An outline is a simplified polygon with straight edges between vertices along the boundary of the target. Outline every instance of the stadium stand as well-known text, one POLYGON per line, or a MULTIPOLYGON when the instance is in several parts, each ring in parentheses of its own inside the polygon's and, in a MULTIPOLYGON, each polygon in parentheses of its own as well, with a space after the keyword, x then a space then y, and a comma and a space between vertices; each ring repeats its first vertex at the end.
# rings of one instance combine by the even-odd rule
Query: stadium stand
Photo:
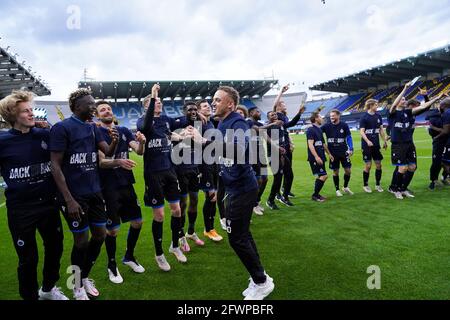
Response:
POLYGON ((35 77, 31 72, 31 68, 25 69, 24 62, 20 63, 16 60, 15 56, 10 54, 8 51, 0 47, 0 99, 11 93, 12 90, 21 89, 26 89, 32 91, 38 96, 44 96, 52 94, 50 90, 40 79, 35 77))
MULTIPOLYGON (((377 99, 380 104, 380 111, 384 117, 384 121, 386 125, 386 108, 402 90, 405 83, 417 76, 423 76, 407 92, 405 96, 408 99, 417 99, 423 102, 423 98, 419 93, 419 88, 427 89, 429 97, 434 97, 442 92, 450 90, 450 46, 446 46, 441 48, 436 49, 420 54, 366 70, 341 78, 328 81, 311 87, 310 90, 316 90, 330 92, 346 93, 348 96, 342 101, 330 104, 330 108, 321 112, 322 116, 327 116, 330 110, 335 108, 343 112, 343 120, 347 121, 352 128, 356 129, 366 101, 371 98, 377 99)), ((416 118, 417 124, 426 124, 425 118, 426 113, 416 118)), ((296 126, 293 130, 299 130, 296 126)), ((310 104, 315 106, 314 101, 310 104)), ((308 117, 305 113, 304 119, 308 117)))

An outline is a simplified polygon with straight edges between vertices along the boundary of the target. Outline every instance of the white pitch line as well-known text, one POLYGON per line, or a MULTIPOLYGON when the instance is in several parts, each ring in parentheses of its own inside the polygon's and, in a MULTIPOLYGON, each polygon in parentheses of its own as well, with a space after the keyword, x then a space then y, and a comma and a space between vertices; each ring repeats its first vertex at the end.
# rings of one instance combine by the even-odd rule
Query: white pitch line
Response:
POLYGON ((6 204, 7 203, 2 203, 1 205, 0 203, 0 208, 4 207, 6 204))

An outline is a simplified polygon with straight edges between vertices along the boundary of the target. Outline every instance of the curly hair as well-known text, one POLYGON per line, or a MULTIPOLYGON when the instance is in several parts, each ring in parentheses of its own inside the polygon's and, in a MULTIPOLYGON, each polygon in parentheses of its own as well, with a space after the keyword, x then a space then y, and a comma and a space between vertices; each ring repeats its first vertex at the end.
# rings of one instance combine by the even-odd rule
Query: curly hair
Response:
POLYGON ((16 120, 18 112, 18 104, 24 102, 30 102, 34 99, 34 95, 32 92, 21 90, 13 90, 12 93, 0 101, 0 114, 6 122, 8 122, 13 127, 16 120))
POLYGON ((69 106, 71 111, 75 111, 74 110, 77 100, 86 96, 88 96, 92 94, 90 90, 85 88, 80 88, 70 94, 69 99, 69 106))

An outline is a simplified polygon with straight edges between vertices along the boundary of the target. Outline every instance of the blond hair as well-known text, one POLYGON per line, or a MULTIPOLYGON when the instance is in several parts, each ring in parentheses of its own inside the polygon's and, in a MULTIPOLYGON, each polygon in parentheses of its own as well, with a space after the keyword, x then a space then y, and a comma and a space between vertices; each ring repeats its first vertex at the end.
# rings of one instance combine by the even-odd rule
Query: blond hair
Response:
POLYGON ((0 101, 0 114, 4 120, 14 127, 18 113, 18 107, 19 103, 26 102, 30 102, 34 99, 34 95, 32 92, 21 90, 13 90, 12 93, 0 101))
POLYGON ((369 110, 374 104, 378 103, 378 100, 374 99, 368 99, 365 103, 365 110, 369 110))
POLYGON ((243 105, 238 105, 236 109, 237 110, 235 111, 240 110, 244 113, 244 118, 248 118, 248 109, 243 105))

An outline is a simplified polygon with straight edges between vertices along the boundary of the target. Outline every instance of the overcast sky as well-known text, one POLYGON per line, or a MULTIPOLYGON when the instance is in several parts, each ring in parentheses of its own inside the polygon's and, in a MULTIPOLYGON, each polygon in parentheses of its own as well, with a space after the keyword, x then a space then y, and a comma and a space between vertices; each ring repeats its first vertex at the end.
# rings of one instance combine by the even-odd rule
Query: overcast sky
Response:
POLYGON ((211 0, 118 1, 2 0, 0 4, 0 44, 3 48, 10 46, 14 52, 48 82, 53 90, 50 100, 65 100, 83 76, 83 69, 87 68, 90 77, 103 81, 150 80, 232 80, 262 79, 273 75, 282 82, 296 83, 298 91, 314 84, 392 61, 450 43, 450 0, 417 1, 407 0, 396 1, 328 0, 323 4, 321 0, 281 0, 277 1, 211 0))

